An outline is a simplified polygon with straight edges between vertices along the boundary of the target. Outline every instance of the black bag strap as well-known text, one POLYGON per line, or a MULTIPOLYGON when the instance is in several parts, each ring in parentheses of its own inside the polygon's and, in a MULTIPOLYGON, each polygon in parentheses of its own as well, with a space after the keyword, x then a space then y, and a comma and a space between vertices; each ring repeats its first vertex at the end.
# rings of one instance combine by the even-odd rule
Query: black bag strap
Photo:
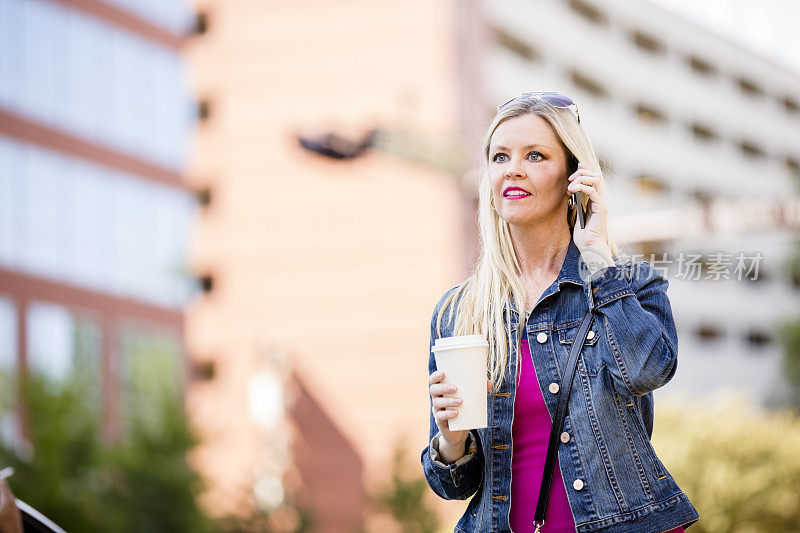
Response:
POLYGON ((552 424, 540 492, 534 519, 535 532, 539 532, 545 521, 545 516, 557 453, 558 447, 568 405, 568 401, 577 364, 578 358, 591 325, 592 313, 590 309, 586 314, 574 339, 567 364, 565 368, 564 378, 561 387, 555 417, 552 424))

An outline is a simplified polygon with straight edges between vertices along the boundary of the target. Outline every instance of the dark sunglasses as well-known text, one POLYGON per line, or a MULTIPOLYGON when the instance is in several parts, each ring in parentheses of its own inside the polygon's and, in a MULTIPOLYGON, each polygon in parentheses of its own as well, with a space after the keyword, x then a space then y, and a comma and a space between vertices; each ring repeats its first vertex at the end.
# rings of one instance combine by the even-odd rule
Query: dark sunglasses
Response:
POLYGON ((513 98, 498 106, 498 111, 500 111, 504 106, 513 101, 521 99, 527 99, 538 98, 550 104, 555 107, 564 108, 574 105, 578 123, 580 123, 580 116, 578 111, 578 107, 571 98, 560 94, 556 92, 549 91, 547 92, 527 92, 513 98))

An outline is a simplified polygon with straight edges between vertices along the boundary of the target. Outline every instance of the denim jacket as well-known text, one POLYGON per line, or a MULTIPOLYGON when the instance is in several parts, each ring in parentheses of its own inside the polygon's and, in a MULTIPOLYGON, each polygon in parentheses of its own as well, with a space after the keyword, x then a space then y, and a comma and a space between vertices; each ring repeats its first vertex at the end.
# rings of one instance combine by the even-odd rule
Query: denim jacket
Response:
MULTIPOLYGON (((546 406, 553 419, 572 341, 588 308, 593 309, 594 316, 578 362, 563 431, 569 435, 559 442, 558 461, 577 532, 658 533, 697 522, 700 515, 657 456, 650 442, 653 426, 653 390, 665 385, 676 372, 678 340, 667 291, 668 281, 647 262, 617 259, 615 264, 596 272, 590 280, 582 281, 579 271, 580 251, 572 239, 557 280, 545 290, 526 321, 511 302, 503 319, 510 340, 509 367, 500 392, 488 392, 488 427, 469 431, 465 455, 452 464, 444 464, 438 452, 439 431, 431 410, 429 444, 420 454, 424 474, 431 489, 443 499, 471 500, 453 531, 468 533, 509 532, 510 495, 513 443, 511 432, 516 390, 516 354, 522 335, 527 335, 531 355, 546 406)), ((457 287, 452 287, 436 304, 431 323, 430 348, 437 337, 435 318, 444 301, 457 287)), ((448 323, 447 309, 442 321, 442 337, 453 336, 455 314, 448 323)), ((428 374, 437 370, 432 350, 429 356, 428 374)), ((537 494, 521 504, 535 506, 537 494)))

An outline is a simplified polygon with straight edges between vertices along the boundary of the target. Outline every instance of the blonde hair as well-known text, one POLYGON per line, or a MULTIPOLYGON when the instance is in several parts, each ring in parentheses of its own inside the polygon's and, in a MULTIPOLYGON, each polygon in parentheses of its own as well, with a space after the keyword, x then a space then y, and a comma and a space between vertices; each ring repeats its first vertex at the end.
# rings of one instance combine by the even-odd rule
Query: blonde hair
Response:
MULTIPOLYGON (((489 126, 484 138, 483 155, 484 163, 478 189, 478 216, 481 250, 479 259, 468 278, 442 301, 436 319, 436 328, 441 336, 441 322, 445 309, 449 308, 448 322, 452 321, 454 306, 450 303, 457 302, 456 319, 452 335, 479 334, 487 338, 489 345, 488 372, 495 392, 499 391, 508 367, 508 339, 502 318, 503 312, 510 312, 509 301, 513 299, 514 304, 524 318, 526 297, 525 289, 520 276, 521 268, 513 246, 508 225, 492 206, 492 191, 488 173, 490 143, 496 128, 506 120, 526 114, 536 115, 547 121, 566 155, 568 169, 576 167, 579 160, 591 171, 600 171, 599 160, 586 132, 568 108, 557 108, 539 99, 514 100, 499 110, 489 126)), ((628 254, 607 231, 607 242, 614 258, 628 254)), ((571 233, 578 213, 575 209, 567 209, 567 222, 571 233)), ((584 209, 589 199, 583 193, 581 199, 584 209)))

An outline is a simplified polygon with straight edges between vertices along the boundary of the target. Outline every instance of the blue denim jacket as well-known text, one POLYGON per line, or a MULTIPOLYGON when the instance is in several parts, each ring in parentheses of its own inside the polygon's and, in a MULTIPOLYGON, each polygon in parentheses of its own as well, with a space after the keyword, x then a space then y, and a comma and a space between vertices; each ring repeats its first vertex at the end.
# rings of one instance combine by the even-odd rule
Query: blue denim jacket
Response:
MULTIPOLYGON (((444 464, 438 452, 439 431, 431 410, 429 443, 420 456, 424 474, 431 489, 442 498, 465 500, 474 494, 454 531, 469 533, 509 532, 513 418, 516 388, 516 354, 522 334, 526 334, 543 398, 552 420, 555 412, 562 376, 572 342, 589 305, 595 313, 579 359, 563 429, 571 437, 559 443, 558 461, 577 532, 640 533, 661 533, 683 524, 684 528, 700 519, 698 512, 659 459, 650 442, 653 426, 653 390, 665 385, 676 372, 678 340, 667 291, 668 281, 646 261, 619 260, 584 282, 579 273, 580 251, 572 239, 557 280, 544 291, 529 317, 520 324, 519 313, 512 302, 505 325, 510 334, 509 372, 500 391, 488 394, 488 427, 469 431, 466 455, 451 464, 444 464)), ((438 337, 434 321, 443 301, 458 287, 453 287, 437 302, 431 322, 430 348, 438 337)), ((447 322, 447 309, 442 321, 442 338, 453 335, 454 320, 447 322)), ((429 357, 429 374, 437 369, 432 351, 429 357)), ((536 506, 536 495, 532 493, 524 505, 536 506)))

